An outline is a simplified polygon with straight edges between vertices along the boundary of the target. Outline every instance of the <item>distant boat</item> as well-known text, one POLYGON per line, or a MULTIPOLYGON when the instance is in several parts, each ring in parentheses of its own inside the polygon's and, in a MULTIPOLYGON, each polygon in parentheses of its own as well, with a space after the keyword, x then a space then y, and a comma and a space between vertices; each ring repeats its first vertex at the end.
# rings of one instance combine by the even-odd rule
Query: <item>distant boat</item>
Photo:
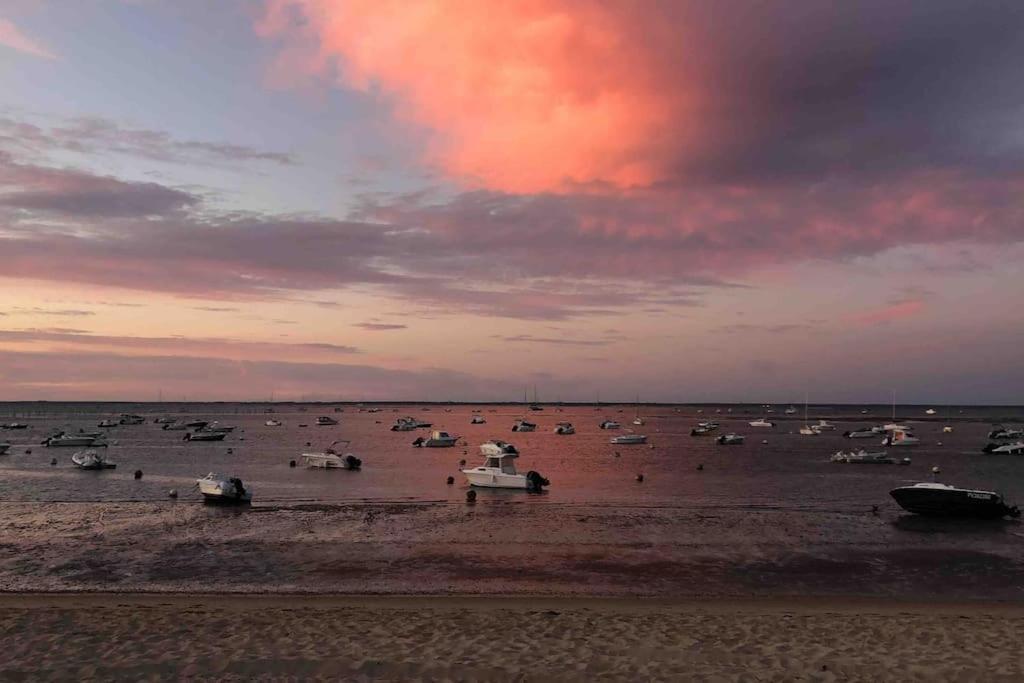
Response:
POLYGON ((480 445, 479 449, 482 455, 487 456, 518 455, 518 450, 513 444, 500 440, 488 440, 480 445))
POLYGON ((934 409, 930 408, 925 411, 925 414, 930 415, 935 415, 936 413, 936 411, 934 409))
POLYGON ((168 424, 173 423, 177 420, 172 417, 157 417, 152 421, 157 424, 168 424))
POLYGON ((120 424, 116 421, 108 418, 103 420, 96 425, 101 428, 113 428, 118 426, 120 424))
POLYGON ((88 434, 71 434, 59 433, 44 440, 43 445, 50 447, 105 447, 108 445, 100 441, 97 436, 88 434))
POLYGON ((316 468, 357 470, 361 468, 362 460, 353 453, 347 453, 343 455, 334 449, 335 444, 350 445, 350 440, 340 440, 334 442, 322 452, 303 453, 302 457, 307 467, 316 468))
POLYGON ((338 425, 339 421, 331 417, 327 416, 321 416, 316 418, 316 425, 321 426, 329 426, 338 425))
POLYGON ((639 396, 637 396, 636 407, 636 412, 635 417, 631 423, 636 426, 641 426, 645 425, 645 421, 641 416, 640 411, 639 396))
POLYGON ((9 443, 0 443, 0 455, 3 455, 7 453, 11 446, 9 443))
POLYGON ((230 425, 221 425, 216 421, 212 423, 201 429, 201 431, 211 432, 215 432, 230 433, 234 431, 235 427, 230 425))
POLYGON ((879 432, 877 432, 874 428, 866 427, 844 432, 843 437, 854 439, 865 438, 873 438, 877 436, 879 432))
POLYGON ((750 427, 761 428, 773 428, 775 425, 775 423, 766 419, 765 416, 761 418, 748 423, 750 427))
POLYGON ((862 449, 860 450, 847 452, 839 451, 831 456, 831 462, 850 464, 894 464, 896 461, 885 452, 868 452, 862 449))
POLYGON ((998 443, 990 443, 983 448, 981 452, 988 454, 1006 454, 1019 455, 1024 454, 1024 441, 1016 441, 1018 442, 1000 444, 998 443))
POLYGON ((812 429, 820 433, 826 431, 833 431, 836 429, 835 425, 825 420, 819 420, 817 424, 812 426, 812 429))
POLYGON ((119 422, 122 425, 136 425, 145 423, 145 418, 139 415, 133 414, 121 414, 119 422))
POLYGON ((196 431, 191 433, 186 434, 183 439, 185 441, 198 441, 205 442, 220 441, 224 440, 227 434, 223 432, 196 431))
POLYGON ((789 415, 793 415, 797 413, 797 408, 792 405, 785 409, 784 414, 789 415))
POLYGON ((1019 429, 1007 428, 1001 425, 995 424, 988 434, 988 439, 999 440, 1009 440, 1024 438, 1024 431, 1019 429))
POLYGON ((524 419, 517 419, 512 426, 512 432, 532 432, 537 430, 537 424, 524 419))
POLYGON ((646 435, 628 433, 626 434, 620 434, 615 436, 610 439, 610 443, 614 445, 637 445, 646 443, 647 439, 646 435))
MULTIPOLYGON (((514 460, 520 456, 513 446, 511 450, 485 453, 485 461, 483 465, 473 468, 460 470, 466 477, 468 483, 472 486, 487 488, 517 489, 535 492, 540 492, 544 486, 549 485, 549 481, 536 471, 531 471, 524 475, 517 472, 514 460)), ((488 442, 492 443, 504 443, 502 442, 488 442)))
POLYGON ((185 423, 181 422, 173 422, 171 423, 163 423, 161 429, 167 431, 176 431, 187 430, 188 428, 185 423))
POLYGON ((882 440, 882 445, 893 447, 904 447, 915 446, 919 444, 920 440, 912 435, 909 431, 903 430, 894 430, 882 440))
POLYGON ((282 426, 282 422, 274 419, 270 419, 265 421, 265 426, 270 427, 278 427, 282 426))
POLYGON ((117 465, 106 460, 104 456, 93 450, 75 452, 71 457, 72 462, 80 469, 87 470, 92 470, 115 469, 117 465))
POLYGON ((991 491, 964 489, 949 485, 929 482, 893 489, 890 494, 902 508, 912 513, 936 517, 956 517, 990 519, 998 519, 1006 516, 1018 518, 1020 514, 1018 507, 1007 505, 1001 495, 991 491))
POLYGON ((473 415, 471 419, 471 424, 486 424, 486 420, 483 416, 479 415, 473 415))
POLYGON ((718 422, 709 421, 699 423, 696 428, 691 429, 690 436, 702 436, 710 434, 717 430, 719 426, 718 422))
POLYGON ((455 446, 460 437, 452 435, 444 431, 434 430, 429 438, 420 437, 412 443, 413 446, 431 448, 451 447, 455 446))
POLYGON ((29 425, 25 423, 11 422, 13 423, 8 423, 1 426, 0 427, 5 430, 20 430, 27 429, 29 425))
POLYGON ((575 434, 575 429, 571 422, 560 422, 556 424, 553 430, 555 434, 564 435, 568 435, 575 434))
POLYGON ((250 504, 252 497, 252 492, 245 488, 241 479, 211 473, 196 481, 198 487, 206 502, 220 504, 250 504))
POLYGON ((201 429, 207 426, 209 423, 208 421, 200 420, 193 420, 185 423, 186 427, 198 429, 201 429))
POLYGON ((599 423, 599 428, 603 430, 611 430, 618 429, 622 426, 618 422, 611 420, 605 420, 599 423))
POLYGON ((728 433, 720 436, 716 439, 716 442, 721 445, 739 445, 744 443, 745 438, 743 435, 732 433, 728 433))

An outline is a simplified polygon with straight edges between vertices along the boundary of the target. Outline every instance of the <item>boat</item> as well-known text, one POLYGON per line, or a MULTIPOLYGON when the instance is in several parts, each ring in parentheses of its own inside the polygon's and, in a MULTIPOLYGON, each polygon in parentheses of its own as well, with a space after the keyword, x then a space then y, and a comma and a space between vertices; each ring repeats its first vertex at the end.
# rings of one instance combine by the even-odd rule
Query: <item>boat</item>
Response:
POLYGON ((224 440, 227 434, 224 432, 211 432, 199 430, 194 432, 188 433, 183 438, 184 441, 201 441, 205 442, 220 441, 224 440))
POLYGON ((641 416, 640 411, 639 396, 637 396, 636 407, 636 413, 634 418, 631 423, 636 426, 645 426, 645 420, 641 416))
POLYGON ((241 479, 234 477, 228 477, 214 473, 210 473, 204 477, 196 480, 197 485, 206 502, 225 504, 247 504, 251 502, 252 496, 251 490, 246 489, 241 479))
POLYGON ((60 433, 47 438, 41 443, 48 447, 106 447, 107 443, 102 443, 97 435, 81 433, 82 434, 72 434, 60 433))
POLYGON ((282 422, 274 419, 270 419, 265 421, 265 426, 270 427, 278 427, 282 426, 282 422))
POLYGON ((101 428, 111 428, 116 427, 120 424, 116 421, 108 418, 103 420, 96 425, 101 428))
POLYGON ((955 429, 951 426, 948 425, 943 427, 942 432, 945 433, 952 433, 955 429))
POLYGON ((205 427, 209 424, 208 421, 200 420, 194 420, 192 421, 186 422, 186 427, 190 428, 201 429, 205 427))
POLYGON ((618 429, 622 426, 618 422, 611 420, 604 420, 599 424, 599 428, 605 430, 611 430, 618 429))
POLYGON ((513 450, 509 452, 486 454, 484 464, 474 468, 461 470, 471 486, 490 488, 517 489, 540 493, 543 487, 549 485, 549 481, 536 471, 529 471, 524 475, 517 472, 514 460, 519 457, 519 453, 513 450))
POLYGON ((792 406, 790 406, 784 410, 784 414, 789 415, 793 415, 797 413, 797 408, 791 405, 792 406))
POLYGON ((8 423, 1 426, 0 427, 5 430, 22 430, 28 428, 28 424, 24 423, 12 422, 13 423, 8 423))
POLYGON ((173 422, 171 423, 164 423, 161 428, 162 430, 169 431, 177 431, 186 430, 189 428, 182 422, 173 422))
POLYGON ((571 422, 560 422, 555 425, 554 430, 553 430, 555 434, 564 435, 568 435, 575 434, 575 429, 571 422))
POLYGON ((303 453, 302 457, 307 467, 331 469, 359 470, 363 461, 352 453, 341 454, 334 449, 335 444, 349 445, 351 441, 345 440, 333 441, 323 452, 309 453, 303 453))
POLYGON ((831 456, 831 462, 837 463, 854 464, 894 464, 896 461, 885 452, 868 452, 863 449, 862 450, 845 452, 841 450, 831 456))
POLYGON ((486 424, 486 419, 481 415, 473 415, 471 418, 471 424, 486 424))
POLYGON ((716 442, 721 445, 739 445, 744 443, 745 436, 733 433, 728 433, 720 436, 716 439, 716 442))
POLYGON ((806 393, 805 395, 804 425, 799 428, 799 434, 805 436, 810 436, 819 435, 819 432, 808 424, 808 401, 806 393))
POLYGON ((162 416, 154 418, 153 422, 157 424, 168 424, 176 422, 176 418, 170 417, 162 416))
POLYGON ((866 438, 873 438, 879 434, 874 428, 866 427, 844 432, 843 437, 853 439, 866 438))
POLYGON ((1021 439, 1024 435, 1024 431, 1012 428, 1007 428, 1002 425, 996 424, 988 434, 988 438, 992 440, 1008 440, 1021 439))
POLYGON ((513 425, 512 430, 514 432, 531 432, 536 431, 537 425, 524 419, 517 419, 513 425))
POLYGON ((460 437, 448 434, 446 431, 433 430, 429 438, 421 437, 412 442, 413 446, 430 448, 451 447, 455 446, 460 437))
POLYGON ((647 440, 647 435, 627 433, 614 436, 610 439, 610 443, 614 445, 633 445, 644 444, 647 440))
POLYGON ((882 441, 882 445, 892 447, 904 447, 915 446, 919 444, 920 440, 908 431, 902 430, 894 430, 887 435, 882 441))
POLYGON ((7 454, 7 453, 11 446, 9 443, 0 443, 0 455, 2 455, 7 454))
POLYGON ((230 425, 220 425, 217 421, 211 423, 198 431, 208 432, 221 433, 230 433, 234 431, 235 427, 230 425))
POLYGON ((988 443, 981 451, 987 454, 1006 454, 1019 455, 1024 454, 1024 441, 1017 441, 1017 442, 1001 444, 997 443, 988 443))
POLYGON ((926 410, 925 409, 925 414, 930 415, 935 415, 937 410, 930 408, 926 410))
POLYGON ((339 421, 331 417, 327 416, 320 416, 316 418, 316 425, 321 426, 329 426, 338 425, 339 421))
POLYGON ((816 425, 812 425, 812 429, 819 433, 826 431, 835 431, 836 428, 835 425, 825 420, 819 420, 816 425))
POLYGON ((748 423, 750 427, 761 428, 773 428, 775 425, 775 423, 768 420, 764 417, 761 418, 748 423))
POLYGON ((92 470, 115 469, 117 465, 106 460, 104 456, 94 450, 86 450, 74 453, 71 457, 72 462, 80 469, 87 470, 92 470))
POLYGON ((902 508, 912 513, 936 517, 960 517, 990 519, 999 519, 1006 516, 1017 518, 1020 514, 1018 507, 1007 505, 1000 494, 990 491, 966 489, 934 482, 925 482, 893 489, 890 494, 902 508))
POLYGON ((391 428, 391 431, 401 432, 408 431, 415 431, 417 428, 416 421, 410 417, 403 418, 398 418, 391 428))
POLYGON ((518 455, 518 450, 513 444, 500 440, 488 440, 480 445, 479 449, 483 456, 518 455))
POLYGON ((122 425, 136 425, 145 423, 145 418, 139 415, 135 414, 121 414, 119 422, 122 425))

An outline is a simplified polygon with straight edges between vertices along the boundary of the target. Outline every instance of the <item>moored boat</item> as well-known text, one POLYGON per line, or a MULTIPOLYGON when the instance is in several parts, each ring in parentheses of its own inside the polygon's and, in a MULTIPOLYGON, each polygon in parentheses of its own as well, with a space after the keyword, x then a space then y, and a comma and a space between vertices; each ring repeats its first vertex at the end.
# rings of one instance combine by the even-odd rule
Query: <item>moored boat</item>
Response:
POLYGON ((268 427, 281 427, 283 423, 280 421, 273 419, 267 419, 264 424, 268 427))
POLYGON ((831 462, 849 464, 894 464, 896 461, 885 452, 869 452, 862 449, 858 451, 848 451, 850 452, 839 451, 831 456, 831 462))
POLYGON ((988 443, 981 451, 987 454, 1006 454, 1019 455, 1024 454, 1024 441, 1003 444, 997 443, 988 443))
POLYGON ((187 433, 182 440, 187 441, 200 441, 205 442, 220 441, 224 440, 227 434, 226 432, 218 432, 196 431, 195 432, 187 433))
POLYGON ((949 485, 932 482, 925 482, 893 489, 890 494, 903 509, 916 514, 937 517, 958 517, 992 519, 997 519, 1007 516, 1018 518, 1020 514, 1018 507, 1007 505, 1000 494, 991 491, 964 489, 949 485))
POLYGON ((47 438, 41 443, 48 447, 105 447, 108 445, 100 441, 97 435, 87 434, 83 433, 79 434, 73 434, 59 433, 47 438))
POLYGON ((321 426, 329 426, 338 425, 339 421, 331 417, 327 416, 320 416, 316 418, 316 425, 321 426))
POLYGON ((206 502, 220 504, 247 504, 251 502, 252 492, 245 487, 241 479, 234 477, 229 477, 213 473, 210 473, 204 477, 196 480, 197 485, 206 502))
POLYGON ((853 439, 868 438, 875 438, 879 433, 873 428, 869 427, 861 428, 844 432, 843 437, 853 439))
POLYGON ((604 420, 599 424, 599 428, 605 430, 612 430, 621 428, 621 424, 613 420, 604 420))
POLYGON ((412 446, 431 448, 451 447, 455 446, 460 436, 451 435, 445 431, 433 430, 429 438, 421 437, 412 442, 412 446))
POLYGON ((114 469, 118 466, 115 463, 107 461, 103 455, 94 450, 87 450, 74 453, 71 457, 72 462, 80 469, 87 470, 93 470, 114 469))
POLYGON ((489 440, 481 444, 479 448, 482 455, 487 456, 518 455, 518 450, 513 444, 500 440, 489 440))
POLYGON ((734 433, 728 433, 720 436, 716 439, 716 442, 721 445, 739 445, 744 443, 745 437, 742 435, 734 433))
POLYGON ((512 432, 532 432, 537 430, 537 424, 524 419, 517 419, 512 426, 512 432))
POLYGON ((144 417, 136 414, 122 414, 120 417, 119 424, 124 425, 137 425, 142 424, 146 421, 144 417))
POLYGON ((471 424, 486 424, 486 419, 481 415, 476 414, 471 417, 471 424))
POLYGON ((0 424, 0 428, 7 430, 20 430, 27 429, 29 425, 25 423, 12 422, 1 425, 0 424))
POLYGON ((775 423, 766 419, 765 416, 761 418, 748 423, 750 427, 761 428, 773 428, 775 425, 775 423))
POLYGON ((647 440, 647 436, 641 434, 627 433, 614 436, 610 439, 610 443, 614 445, 634 445, 645 444, 647 440))
POLYGON ((882 445, 892 447, 907 447, 919 445, 920 440, 911 433, 904 430, 894 430, 887 435, 882 441, 882 445))
POLYGON ((3 455, 7 453, 11 446, 9 443, 0 443, 0 455, 3 455))
POLYGON ((554 430, 553 430, 555 434, 564 435, 568 435, 575 434, 575 429, 571 422, 560 422, 555 425, 554 430))
POLYGON ((337 444, 350 445, 350 440, 340 440, 334 442, 322 452, 303 453, 302 457, 307 467, 331 469, 359 470, 363 461, 353 453, 341 454, 333 448, 337 444))
POLYGON ((103 420, 99 422, 97 426, 101 428, 111 428, 116 427, 120 424, 116 421, 108 418, 103 420))
POLYGON ((519 455, 514 449, 510 451, 485 454, 485 461, 483 465, 473 468, 461 470, 470 485, 478 487, 489 488, 516 489, 540 493, 543 487, 549 485, 549 481, 536 471, 529 471, 524 475, 517 472, 514 461, 519 455))

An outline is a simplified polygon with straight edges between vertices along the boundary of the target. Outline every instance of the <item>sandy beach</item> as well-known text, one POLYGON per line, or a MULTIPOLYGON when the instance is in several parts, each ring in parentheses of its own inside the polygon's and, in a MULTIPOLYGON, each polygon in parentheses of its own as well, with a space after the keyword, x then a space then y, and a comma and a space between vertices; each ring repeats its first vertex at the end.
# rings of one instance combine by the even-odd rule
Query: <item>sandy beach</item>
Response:
POLYGON ((839 600, 752 600, 694 601, 551 598, 296 597, 280 596, 52 595, 10 594, 0 597, 0 625, 4 646, 0 670, 2 680, 57 680, 214 678, 218 679, 341 678, 351 680, 805 680, 828 681, 933 680, 979 681, 1020 680, 1024 670, 1018 646, 1024 623, 1024 607, 986 603, 934 604, 839 600))

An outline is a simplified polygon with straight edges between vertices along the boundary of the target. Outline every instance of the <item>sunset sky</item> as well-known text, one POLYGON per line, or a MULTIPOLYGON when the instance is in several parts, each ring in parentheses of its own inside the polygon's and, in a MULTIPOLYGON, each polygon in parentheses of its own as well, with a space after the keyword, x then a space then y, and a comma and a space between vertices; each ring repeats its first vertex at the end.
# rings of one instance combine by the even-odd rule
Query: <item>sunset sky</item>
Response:
POLYGON ((905 403, 1024 403, 1024 2, 823 2, 525 0, 518 2, 379 0, 5 0, 0 3, 0 399, 340 399, 517 400, 527 386, 552 400, 738 401, 887 402, 893 388, 905 403))

